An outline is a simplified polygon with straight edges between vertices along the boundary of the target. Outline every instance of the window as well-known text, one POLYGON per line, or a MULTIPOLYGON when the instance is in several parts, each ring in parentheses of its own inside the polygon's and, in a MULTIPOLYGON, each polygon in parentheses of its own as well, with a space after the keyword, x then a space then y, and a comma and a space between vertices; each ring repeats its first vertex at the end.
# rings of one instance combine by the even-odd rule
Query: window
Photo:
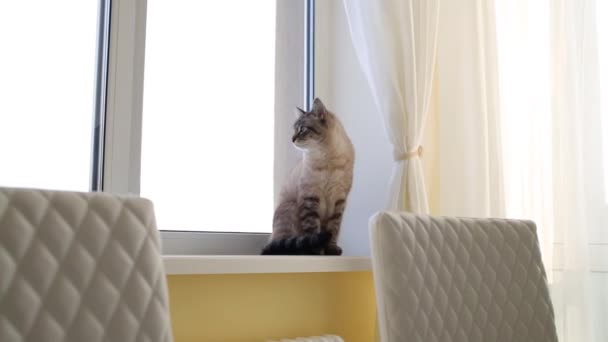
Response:
POLYGON ((98 4, 94 1, 56 1, 35 0, 31 1, 4 1, 0 2, 0 84, 0 153, 2 160, 0 171, 0 186, 51 188, 87 191, 90 187, 93 115, 95 100, 95 83, 98 4))
POLYGON ((154 200, 159 228, 165 230, 271 232, 273 207, 274 109, 276 4, 272 1, 226 1, 148 0, 146 30, 146 56, 144 86, 141 173, 141 195, 154 200))
POLYGON ((86 191, 99 190, 114 193, 140 194, 155 201, 159 229, 200 232, 162 232, 166 253, 256 254, 271 230, 272 213, 278 185, 285 176, 295 153, 285 144, 293 119, 293 106, 307 107, 313 94, 313 52, 312 35, 314 0, 253 2, 245 0, 208 2, 145 0, 61 0, 52 2, 37 0, 27 3, 3 1, 0 5, 0 42, 3 52, 0 56, 0 150, 4 164, 0 171, 0 185, 86 191))

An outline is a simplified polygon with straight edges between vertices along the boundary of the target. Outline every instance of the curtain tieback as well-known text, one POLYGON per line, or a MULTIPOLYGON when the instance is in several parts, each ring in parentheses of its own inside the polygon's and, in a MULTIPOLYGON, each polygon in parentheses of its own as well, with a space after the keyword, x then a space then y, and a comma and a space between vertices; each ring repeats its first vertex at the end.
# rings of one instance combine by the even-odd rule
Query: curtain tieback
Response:
POLYGON ((404 153, 400 155, 396 158, 396 161, 403 161, 408 160, 414 157, 422 157, 423 153, 423 148, 422 146, 418 146, 418 148, 414 150, 407 152, 404 153))

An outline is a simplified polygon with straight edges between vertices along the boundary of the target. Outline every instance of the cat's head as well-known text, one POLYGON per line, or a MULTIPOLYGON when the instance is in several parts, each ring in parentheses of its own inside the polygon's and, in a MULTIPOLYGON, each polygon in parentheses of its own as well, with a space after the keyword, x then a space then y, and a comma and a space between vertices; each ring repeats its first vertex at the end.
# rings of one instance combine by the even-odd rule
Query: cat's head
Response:
POLYGON ((294 134, 292 138, 292 142, 298 149, 306 151, 316 149, 321 147, 326 139, 329 129, 330 114, 320 99, 316 98, 314 101, 312 110, 308 112, 298 108, 296 114, 298 116, 294 125, 294 134))

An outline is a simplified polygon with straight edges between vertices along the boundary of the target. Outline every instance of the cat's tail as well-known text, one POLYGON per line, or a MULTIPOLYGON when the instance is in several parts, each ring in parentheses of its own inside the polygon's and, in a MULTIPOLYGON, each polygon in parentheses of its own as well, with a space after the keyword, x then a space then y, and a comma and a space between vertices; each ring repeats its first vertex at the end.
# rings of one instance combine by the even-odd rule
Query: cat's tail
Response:
POLYGON ((263 248, 261 255, 305 255, 320 254, 321 249, 326 246, 331 238, 331 234, 327 232, 322 232, 320 233, 316 233, 293 236, 273 240, 263 248))

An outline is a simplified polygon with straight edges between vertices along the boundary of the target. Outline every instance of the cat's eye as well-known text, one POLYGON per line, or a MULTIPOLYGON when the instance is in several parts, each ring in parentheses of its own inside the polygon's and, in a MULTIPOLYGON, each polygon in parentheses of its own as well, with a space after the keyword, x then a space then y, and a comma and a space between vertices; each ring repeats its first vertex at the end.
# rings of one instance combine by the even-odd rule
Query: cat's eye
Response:
POLYGON ((305 127, 301 127, 299 131, 299 133, 303 134, 307 132, 309 130, 305 127))

